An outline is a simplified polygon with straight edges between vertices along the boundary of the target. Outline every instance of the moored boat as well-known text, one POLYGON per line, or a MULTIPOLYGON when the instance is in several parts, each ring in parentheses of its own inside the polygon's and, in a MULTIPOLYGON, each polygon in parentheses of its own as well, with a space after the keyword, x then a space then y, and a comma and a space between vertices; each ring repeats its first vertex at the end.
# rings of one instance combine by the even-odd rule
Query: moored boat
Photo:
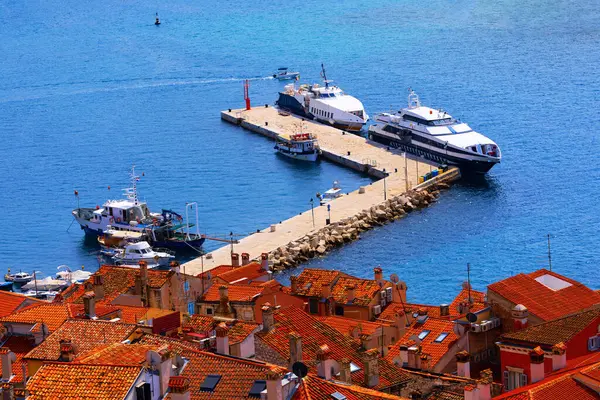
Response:
POLYGON ((8 274, 5 274, 4 278, 6 282, 11 282, 19 284, 24 284, 30 282, 34 277, 34 276, 28 273, 20 271, 20 272, 13 274, 10 273, 10 268, 7 273, 8 274))
POLYGON ((136 243, 130 243, 126 245, 121 249, 108 249, 102 252, 106 255, 110 256, 116 265, 127 265, 138 266, 141 261, 145 261, 150 266, 162 266, 167 265, 175 258, 174 254, 166 249, 154 249, 145 241, 141 241, 136 243))
POLYGON ((327 190, 323 194, 317 193, 317 198, 321 199, 320 200, 320 205, 324 205, 335 199, 340 197, 343 195, 341 187, 338 181, 334 181, 333 186, 332 188, 327 190))
POLYGON ((300 116, 316 120, 323 123, 328 124, 340 129, 351 131, 360 131, 368 120, 368 116, 365 111, 363 105, 358 99, 343 92, 341 88, 331 84, 333 81, 327 79, 325 71, 323 64, 321 76, 323 77, 324 87, 318 84, 308 85, 300 85, 297 89, 293 83, 285 86, 284 91, 280 92, 276 105, 283 110, 289 111, 300 116))
POLYGON ((279 153, 293 159, 316 162, 320 152, 317 139, 315 135, 308 133, 300 133, 298 134, 281 134, 277 136, 275 148, 279 153))
POLYGON ((421 105, 418 97, 411 89, 408 98, 408 106, 395 113, 383 113, 376 115, 375 119, 378 123, 369 127, 369 138, 380 143, 445 164, 451 164, 459 166, 463 172, 485 173, 501 161, 501 152, 499 147, 495 142, 483 135, 471 129, 469 125, 454 118, 444 110, 437 110, 421 105))
POLYGON ((273 78, 280 80, 287 80, 298 79, 300 74, 298 73, 300 72, 288 72, 288 68, 286 67, 282 67, 277 69, 279 70, 274 74, 273 73, 273 78))

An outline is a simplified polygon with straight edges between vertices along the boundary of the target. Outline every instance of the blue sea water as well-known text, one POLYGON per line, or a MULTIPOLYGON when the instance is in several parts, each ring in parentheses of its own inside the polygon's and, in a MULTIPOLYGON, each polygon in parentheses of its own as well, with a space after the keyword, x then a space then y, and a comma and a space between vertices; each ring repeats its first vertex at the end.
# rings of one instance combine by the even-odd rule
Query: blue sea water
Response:
MULTIPOLYGON (((120 196, 120 189, 127 186, 127 170, 133 163, 143 175, 139 190, 152 209, 171 208, 182 210, 186 201, 200 202, 200 230, 213 235, 244 234, 306 210, 314 193, 329 188, 336 178, 350 191, 370 179, 326 162, 315 165, 296 164, 274 155, 271 141, 219 121, 219 110, 243 106, 242 79, 251 78, 250 93, 254 106, 273 102, 282 84, 267 77, 280 65, 301 71, 302 81, 317 81, 320 63, 325 62, 329 77, 362 101, 370 114, 405 105, 408 86, 416 90, 424 104, 443 108, 495 140, 502 147, 504 160, 481 181, 460 183, 442 195, 438 203, 403 220, 363 234, 362 239, 307 265, 313 267, 338 268, 360 276, 371 276, 373 266, 381 264, 386 274, 394 272, 408 283, 410 300, 426 302, 448 301, 466 278, 466 263, 471 263, 474 288, 516 273, 548 266, 546 234, 552 234, 552 268, 599 289, 598 273, 600 213, 595 209, 599 191, 599 127, 600 3, 559 0, 523 2, 508 0, 485 2, 432 0, 428 2, 393 1, 285 2, 279 0, 247 2, 123 1, 86 2, 5 0, 0 3, 0 77, 0 169, 0 256, 2 267, 54 274, 58 265, 98 267, 93 244, 86 242, 78 226, 71 224, 70 210, 78 205, 72 191, 79 190, 81 205, 92 206, 120 196), (152 25, 158 10, 163 25, 152 25)), ((219 246, 217 242, 208 242, 207 251, 219 246)), ((278 277, 286 283, 289 272, 278 277)))

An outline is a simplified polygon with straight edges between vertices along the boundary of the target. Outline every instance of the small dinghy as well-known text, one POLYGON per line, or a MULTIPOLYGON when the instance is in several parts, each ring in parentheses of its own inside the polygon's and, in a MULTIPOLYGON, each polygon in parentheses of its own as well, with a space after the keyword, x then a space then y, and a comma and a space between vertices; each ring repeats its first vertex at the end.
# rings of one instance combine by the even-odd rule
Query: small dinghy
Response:
POLYGON ((298 72, 288 72, 288 68, 286 67, 281 67, 283 68, 278 68, 278 70, 274 75, 273 73, 273 78, 280 80, 288 80, 299 79, 300 73, 298 72))
POLYGON ((323 194, 317 193, 317 196, 320 200, 320 205, 324 205, 335 199, 340 197, 343 195, 341 187, 338 181, 334 181, 333 183, 333 187, 324 192, 323 194))

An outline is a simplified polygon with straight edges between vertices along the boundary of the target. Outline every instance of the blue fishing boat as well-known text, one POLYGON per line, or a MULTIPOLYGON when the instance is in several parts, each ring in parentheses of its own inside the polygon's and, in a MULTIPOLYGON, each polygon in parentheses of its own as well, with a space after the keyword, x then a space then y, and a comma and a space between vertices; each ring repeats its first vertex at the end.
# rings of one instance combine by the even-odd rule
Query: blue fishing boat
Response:
POLYGON ((274 75, 273 73, 273 78, 280 80, 289 80, 298 79, 300 74, 299 72, 288 72, 288 68, 286 67, 281 67, 283 68, 278 68, 278 70, 274 75))

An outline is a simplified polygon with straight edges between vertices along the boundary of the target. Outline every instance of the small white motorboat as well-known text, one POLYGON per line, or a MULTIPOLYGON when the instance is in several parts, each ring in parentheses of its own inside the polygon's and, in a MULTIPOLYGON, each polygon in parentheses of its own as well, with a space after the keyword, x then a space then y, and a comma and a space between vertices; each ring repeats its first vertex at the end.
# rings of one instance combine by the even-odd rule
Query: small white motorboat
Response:
POLYGON ((5 281, 10 282, 21 284, 24 284, 29 282, 34 278, 31 274, 24 272, 21 271, 17 273, 13 274, 10 273, 10 268, 7 273, 4 277, 5 281))
POLYGON ((117 249, 112 257, 117 265, 139 265, 140 261, 145 261, 150 266, 159 266, 168 265, 175 257, 173 252, 166 249, 157 249, 158 251, 154 250, 146 241, 141 241, 139 242, 127 244, 123 249, 117 249))
POLYGON ((40 292, 43 291, 54 291, 61 290, 69 286, 69 282, 63 280, 55 279, 50 276, 42 279, 35 279, 28 283, 21 288, 26 291, 32 290, 40 292))
POLYGON ((342 190, 340 186, 338 181, 334 181, 333 186, 332 188, 327 190, 323 194, 317 193, 317 196, 320 200, 320 205, 324 205, 335 199, 340 197, 343 195, 342 190))
POLYGON ((69 267, 65 265, 62 265, 56 268, 59 269, 64 269, 56 273, 56 279, 65 281, 69 283, 75 282, 80 283, 85 281, 93 274, 89 271, 79 270, 71 271, 69 267))
POLYGON ((288 68, 286 67, 281 67, 283 68, 278 68, 278 70, 274 75, 273 73, 273 78, 280 80, 288 80, 299 79, 300 73, 298 72, 288 72, 288 68))

